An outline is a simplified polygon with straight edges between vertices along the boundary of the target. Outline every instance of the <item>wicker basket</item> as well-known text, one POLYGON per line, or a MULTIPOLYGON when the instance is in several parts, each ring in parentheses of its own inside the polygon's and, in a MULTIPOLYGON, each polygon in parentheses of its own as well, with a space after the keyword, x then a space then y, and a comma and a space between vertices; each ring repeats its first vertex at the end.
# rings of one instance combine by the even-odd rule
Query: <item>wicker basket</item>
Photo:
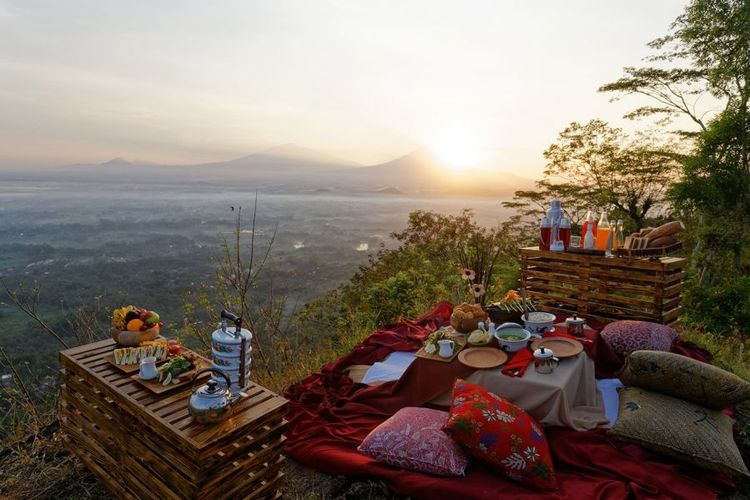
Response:
POLYGON ((111 333, 112 337, 120 346, 129 347, 134 347, 139 346, 141 342, 154 340, 159 334, 160 329, 158 325, 143 331, 124 331, 112 328, 111 333))
POLYGON ((487 317, 483 317, 468 319, 460 319, 456 318, 452 315, 450 319, 450 324, 457 332, 465 334, 469 333, 477 329, 480 322, 487 322, 487 317))

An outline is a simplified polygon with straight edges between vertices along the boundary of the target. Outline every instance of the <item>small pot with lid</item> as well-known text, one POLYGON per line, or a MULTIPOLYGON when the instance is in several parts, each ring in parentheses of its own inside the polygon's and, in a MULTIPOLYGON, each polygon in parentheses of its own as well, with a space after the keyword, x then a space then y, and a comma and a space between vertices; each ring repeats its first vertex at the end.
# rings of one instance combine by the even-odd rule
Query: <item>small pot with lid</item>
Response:
POLYGON ((231 416, 233 409, 233 405, 240 399, 240 394, 233 394, 231 388, 231 382, 228 376, 220 370, 212 368, 206 368, 197 372, 193 379, 193 384, 192 393, 188 402, 188 409, 194 420, 201 424, 214 424, 222 422, 231 416), (227 385, 222 385, 212 378, 208 380, 205 385, 195 388, 195 383, 198 379, 200 375, 207 372, 213 372, 218 374, 225 379, 227 385))
POLYGON ((575 314, 571 317, 566 318, 565 322, 568 334, 580 337, 584 335, 585 324, 585 320, 582 318, 580 318, 575 314))
POLYGON ((542 346, 537 349, 533 352, 535 371, 541 374, 548 374, 552 373, 559 363, 559 359, 555 357, 553 351, 542 346))

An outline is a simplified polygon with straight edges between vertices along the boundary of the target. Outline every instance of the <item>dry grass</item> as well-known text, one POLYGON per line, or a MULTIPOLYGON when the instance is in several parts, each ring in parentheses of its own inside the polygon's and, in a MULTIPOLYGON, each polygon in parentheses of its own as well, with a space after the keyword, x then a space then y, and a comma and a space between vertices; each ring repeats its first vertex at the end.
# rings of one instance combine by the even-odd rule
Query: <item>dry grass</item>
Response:
MULTIPOLYGON (((0 498, 24 500, 51 500, 65 499, 96 500, 113 497, 104 485, 64 448, 58 432, 59 426, 55 423, 37 435, 8 447, 0 452, 0 498)), ((285 465, 286 481, 284 487, 284 497, 293 500, 351 499, 376 500, 398 498, 389 493, 386 485, 379 481, 357 481, 342 477, 332 477, 303 467, 289 459, 285 465)))

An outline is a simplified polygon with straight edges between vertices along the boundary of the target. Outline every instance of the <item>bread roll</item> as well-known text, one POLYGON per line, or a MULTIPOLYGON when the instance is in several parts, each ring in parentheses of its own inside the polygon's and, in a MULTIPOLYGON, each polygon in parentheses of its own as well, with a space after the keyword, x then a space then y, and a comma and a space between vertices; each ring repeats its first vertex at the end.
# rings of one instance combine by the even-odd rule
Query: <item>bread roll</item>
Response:
POLYGON ((642 236, 645 236, 649 240, 655 240, 662 237, 672 235, 684 231, 685 227, 681 221, 673 221, 660 226, 644 235, 642 230, 642 236))
POLYGON ((648 248, 657 248, 666 247, 674 244, 678 242, 676 235, 672 234, 670 235, 664 236, 654 239, 648 241, 648 248))
POLYGON ((652 227, 647 227, 640 230, 640 235, 641 237, 645 237, 648 234, 654 230, 654 228, 652 227))

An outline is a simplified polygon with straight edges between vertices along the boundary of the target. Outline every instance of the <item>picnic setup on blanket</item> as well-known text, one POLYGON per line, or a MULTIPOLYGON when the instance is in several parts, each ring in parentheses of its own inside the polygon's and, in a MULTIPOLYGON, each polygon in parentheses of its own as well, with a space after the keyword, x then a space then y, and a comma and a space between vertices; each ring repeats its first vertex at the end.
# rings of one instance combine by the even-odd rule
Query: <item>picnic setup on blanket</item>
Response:
MULTIPOLYGON (((660 498, 703 499, 734 491, 733 478, 749 475, 733 436, 732 406, 750 397, 750 383, 711 364, 711 353, 680 338, 674 328, 679 318, 684 259, 668 255, 667 249, 633 254, 634 243, 620 241, 623 252, 612 253, 612 235, 602 251, 570 252, 559 218, 543 221, 539 243, 548 238, 554 244, 521 250, 521 289, 490 305, 439 303, 423 317, 384 326, 371 334, 346 355, 288 388, 284 395, 289 401, 286 455, 306 466, 331 475, 382 479, 395 494, 419 498, 552 498, 565 499, 660 498)), ((657 231, 671 235, 679 228, 672 223, 671 229, 657 231)), ((591 246, 592 223, 588 230, 587 248, 591 246)), ((617 224, 607 231, 617 236, 617 224)), ((471 280, 473 270, 461 270, 471 280)))
POLYGON ((592 248, 593 220, 589 220, 583 254, 569 240, 558 201, 542 223, 539 248, 521 248, 520 287, 495 302, 482 305, 484 285, 474 282, 474 270, 460 269, 477 303, 438 303, 423 317, 383 326, 361 341, 351 352, 287 388, 283 398, 250 380, 252 333, 242 327, 242 318, 222 310, 220 327, 211 336, 211 360, 160 334, 161 320, 156 312, 128 305, 113 311, 111 339, 61 351, 60 417, 65 445, 119 498, 281 498, 285 454, 305 466, 331 475, 382 479, 395 494, 419 498, 548 498, 567 499, 660 498, 703 499, 734 491, 734 477, 750 476, 734 439, 733 407, 750 397, 750 383, 712 364, 711 353, 680 338, 674 328, 679 318, 684 259, 668 255, 676 225, 672 223, 653 230, 669 247, 620 241, 621 253, 612 253, 612 242, 621 239, 621 225, 598 229, 600 238, 610 234, 604 251, 592 248))

